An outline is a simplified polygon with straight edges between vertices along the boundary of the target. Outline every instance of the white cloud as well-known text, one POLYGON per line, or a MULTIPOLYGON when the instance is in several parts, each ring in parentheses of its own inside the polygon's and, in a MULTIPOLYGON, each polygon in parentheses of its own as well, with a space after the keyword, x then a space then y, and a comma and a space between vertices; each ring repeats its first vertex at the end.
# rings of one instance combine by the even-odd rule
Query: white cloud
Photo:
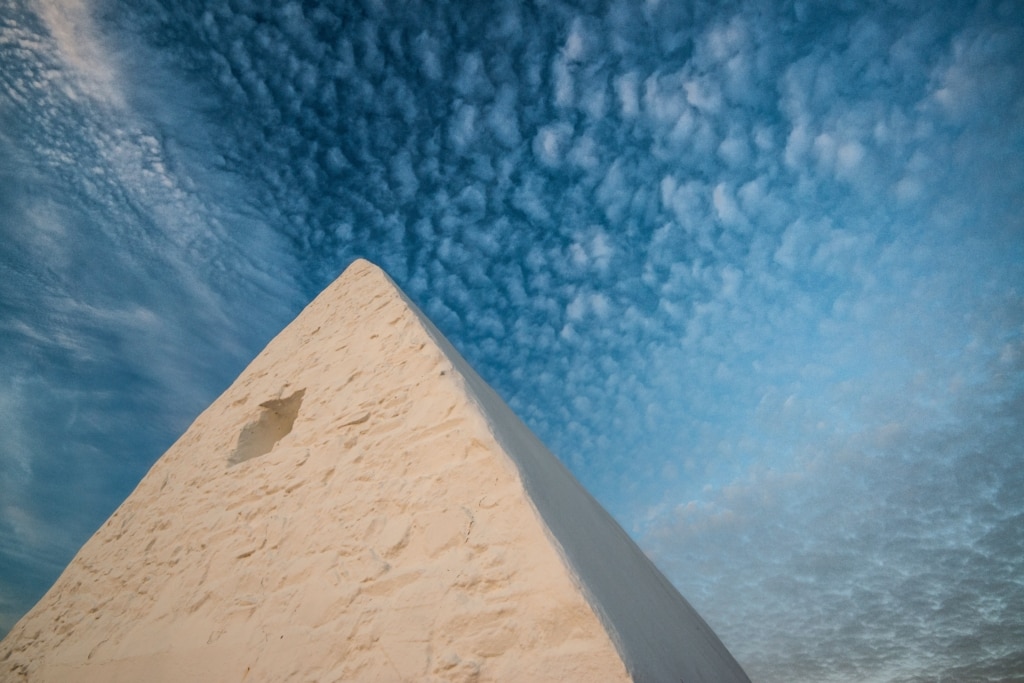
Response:
POLYGON ((462 98, 471 99, 489 97, 493 92, 493 87, 488 76, 481 56, 476 52, 459 55, 457 72, 453 84, 456 90, 462 98))
POLYGON ((837 168, 837 175, 841 178, 846 179, 851 177, 858 171, 865 156, 865 147, 858 142, 844 142, 838 149, 836 162, 837 168))
POLYGON ((784 155, 785 163, 792 169, 797 169, 801 168, 805 157, 811 148, 813 141, 810 132, 805 124, 801 123, 796 123, 788 134, 784 155))
POLYGON ((728 226, 739 227, 745 227, 747 224, 747 218, 743 214, 736 202, 736 201, 727 185, 723 182, 716 185, 712 192, 712 202, 717 218, 724 224, 728 226))
POLYGON ((569 108, 574 106, 576 101, 576 87, 575 80, 568 64, 562 55, 560 55, 553 60, 551 68, 554 92, 553 100, 555 105, 562 108, 569 108))
POLYGON ((92 17, 92 8, 83 0, 70 0, 60 3, 40 3, 37 8, 64 63, 78 75, 78 79, 68 79, 64 82, 67 94, 74 98, 79 91, 99 102, 121 110, 126 103, 121 87, 122 78, 117 65, 105 45, 92 17))
POLYGON ((746 139, 742 132, 734 129, 720 144, 718 148, 718 154, 729 166, 740 169, 749 165, 751 157, 751 151, 746 139))
POLYGON ((584 82, 579 100, 579 108, 593 121, 598 121, 605 118, 609 108, 608 97, 606 85, 603 79, 593 79, 584 82))
POLYGON ((639 76, 634 72, 629 72, 613 78, 614 88, 619 101, 620 113, 624 118, 630 119, 636 117, 640 111, 639 88, 639 76))
POLYGON ((774 260, 788 269, 793 270, 807 261, 815 240, 816 229, 803 219, 799 219, 788 226, 774 255, 774 260))
POLYGON ((707 188, 700 180, 688 180, 680 184, 673 176, 665 176, 660 183, 661 202, 664 207, 672 212, 678 224, 689 230, 693 229, 703 221, 707 214, 706 204, 707 188))
POLYGON ((720 91, 716 83, 707 78, 692 78, 683 83, 687 102, 694 107, 706 113, 715 114, 719 112, 723 104, 720 91))
POLYGON ((576 62, 585 61, 587 54, 587 45, 589 37, 583 25, 582 17, 575 17, 572 22, 569 33, 562 48, 562 54, 567 62, 576 62))
POLYGON ((567 156, 568 160, 577 167, 589 171, 601 171, 600 149, 598 145, 591 136, 587 134, 583 134, 577 138, 567 156))
POLYGON ((534 154, 542 164, 551 167, 559 166, 562 162, 569 149, 572 140, 573 130, 570 124, 563 122, 542 126, 533 139, 533 150, 534 154))
POLYGON ((621 159, 616 158, 607 169, 594 194, 598 204, 602 208, 607 219, 612 224, 618 224, 623 221, 632 196, 631 187, 627 184, 626 163, 621 159))
POLYGON ((427 78, 433 81, 437 81, 441 79, 444 73, 441 60, 441 48, 438 40, 425 30, 416 36, 413 42, 413 50, 419 62, 420 69, 427 78))
POLYGON ((533 221, 539 224, 546 225, 551 219, 549 210, 543 189, 545 184, 542 178, 533 174, 529 174, 523 180, 521 184, 517 186, 513 193, 512 202, 513 206, 522 211, 533 221))
POLYGON ((727 265, 723 267, 721 274, 722 283, 721 296, 725 299, 733 300, 736 299, 743 279, 743 272, 731 265, 727 265))
POLYGON ((566 312, 567 318, 571 321, 581 321, 587 312, 587 299, 585 294, 579 293, 571 300, 566 308, 566 312))
POLYGON ((412 165, 412 160, 408 150, 401 150, 392 161, 391 166, 391 173, 397 194, 402 201, 409 201, 415 197, 419 187, 419 182, 412 165))
POLYGON ((456 105, 449 129, 449 139, 453 147, 460 152, 467 150, 475 141, 477 134, 477 125, 478 111, 476 107, 466 102, 462 102, 456 105))
POLYGON ((688 114, 690 105, 688 94, 680 74, 662 75, 655 74, 648 77, 644 82, 642 99, 645 113, 657 123, 666 124, 674 126, 679 120, 688 114))
POLYGON ((520 143, 521 139, 517 109, 517 93, 511 85, 505 84, 499 90, 494 103, 491 107, 487 116, 490 127, 495 137, 500 143, 509 148, 514 148, 520 143))

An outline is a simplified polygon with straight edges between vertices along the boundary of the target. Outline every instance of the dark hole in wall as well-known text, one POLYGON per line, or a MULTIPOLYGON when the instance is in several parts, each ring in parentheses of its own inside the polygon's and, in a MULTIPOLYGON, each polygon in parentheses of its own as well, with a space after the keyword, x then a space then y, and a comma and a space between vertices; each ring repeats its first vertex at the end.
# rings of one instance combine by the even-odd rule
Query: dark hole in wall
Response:
POLYGON ((238 443, 228 460, 228 467, 265 454, 271 451, 276 443, 291 431, 298 414, 305 391, 301 389, 285 398, 270 400, 260 404, 261 411, 257 419, 247 424, 239 434, 238 443))

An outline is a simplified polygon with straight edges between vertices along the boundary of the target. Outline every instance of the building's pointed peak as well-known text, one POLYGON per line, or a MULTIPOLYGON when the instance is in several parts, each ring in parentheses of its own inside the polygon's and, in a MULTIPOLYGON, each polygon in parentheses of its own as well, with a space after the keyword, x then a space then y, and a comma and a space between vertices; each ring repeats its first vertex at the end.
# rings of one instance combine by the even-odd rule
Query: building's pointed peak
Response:
POLYGON ((344 289, 349 281, 365 278, 369 278, 377 283, 377 286, 387 291, 395 290, 395 294, 405 294, 384 269, 368 259, 360 257, 353 260, 341 273, 321 294, 328 293, 335 289, 344 289))
POLYGON ((363 271, 372 271, 384 274, 384 271, 374 263, 367 259, 362 257, 356 257, 344 270, 342 275, 350 271, 356 272, 363 271))
POLYGON ((712 632, 599 505, 581 487, 380 268, 360 258, 308 305, 257 357, 154 466, 127 500, 82 549, 51 590, 0 645, 0 662, 15 680, 284 680, 547 680, 742 681, 747 679, 712 632))

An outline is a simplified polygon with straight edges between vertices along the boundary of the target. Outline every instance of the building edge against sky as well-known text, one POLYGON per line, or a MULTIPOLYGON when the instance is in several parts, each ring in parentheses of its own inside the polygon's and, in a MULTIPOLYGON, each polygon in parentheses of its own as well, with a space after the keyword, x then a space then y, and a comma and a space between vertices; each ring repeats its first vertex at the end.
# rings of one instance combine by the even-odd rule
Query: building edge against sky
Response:
MULTIPOLYGON (((374 622, 385 657, 406 677, 428 674, 422 667, 477 666, 481 676, 501 680, 543 664, 553 681, 604 660, 611 646, 634 681, 749 680, 709 627, 623 531, 379 268, 358 260, 274 339, 154 466, 125 502, 82 549, 51 590, 2 643, 9 670, 40 680, 127 675, 168 676, 174 671, 223 679, 238 674, 232 657, 253 657, 252 677, 273 679, 277 658, 302 657, 316 662, 324 631, 311 623, 344 623, 350 613, 374 622), (324 582, 331 572, 362 577, 344 608, 324 609, 339 589, 324 582), (416 634, 424 609, 462 627, 426 628, 435 639, 425 655, 416 634), (538 638, 535 631, 553 618, 569 633, 592 633, 563 650, 564 632, 538 638), (452 634, 461 647, 486 653, 475 658, 430 655, 452 634), (323 549, 344 548, 345 558, 323 566, 323 549), (418 507, 383 516, 382 511, 409 497, 418 507), (571 604, 575 591, 594 614, 587 619, 571 604), (467 573, 482 573, 483 579, 444 582, 467 573), (445 604, 448 594, 462 595, 462 608, 445 604), (518 536, 520 526, 538 530, 531 540, 518 536), (520 605, 503 602, 505 590, 515 594, 520 605), (497 620, 482 629, 476 621, 488 615, 497 620), (348 520, 342 530, 328 526, 338 518, 348 520), (579 642, 594 651, 580 660, 579 642), (510 477, 511 487, 488 483, 510 477), (491 586, 480 596, 473 586, 491 586)), ((361 651, 348 639, 352 664, 372 661, 375 638, 361 651)), ((333 675, 358 675, 335 667, 333 675)))

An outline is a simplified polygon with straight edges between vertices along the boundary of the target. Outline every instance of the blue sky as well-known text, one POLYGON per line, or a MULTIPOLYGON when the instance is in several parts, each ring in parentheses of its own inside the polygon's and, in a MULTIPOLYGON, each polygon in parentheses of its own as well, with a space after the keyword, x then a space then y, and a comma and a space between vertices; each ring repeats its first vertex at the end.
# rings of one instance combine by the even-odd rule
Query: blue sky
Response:
POLYGON ((0 14, 0 633, 25 612, 161 453, 295 314, 357 256, 381 264, 643 547, 708 621, 756 681, 1008 680, 1024 671, 1024 64, 1024 6, 1014 2, 481 2, 336 2, 12 0, 0 14))

